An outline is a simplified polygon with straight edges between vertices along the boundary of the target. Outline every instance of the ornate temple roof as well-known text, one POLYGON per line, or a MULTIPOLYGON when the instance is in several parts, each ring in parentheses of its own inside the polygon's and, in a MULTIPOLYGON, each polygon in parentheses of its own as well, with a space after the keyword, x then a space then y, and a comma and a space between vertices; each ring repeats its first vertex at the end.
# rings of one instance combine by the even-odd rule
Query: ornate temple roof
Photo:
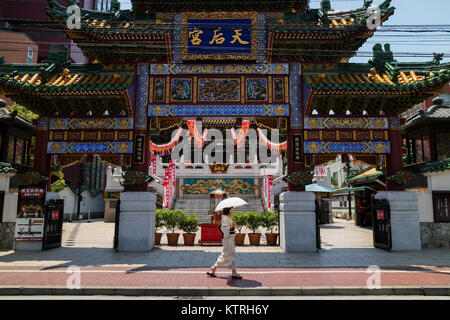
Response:
MULTIPOLYGON (((376 30, 368 25, 373 14, 366 5, 355 10, 335 11, 320 9, 308 9, 307 1, 292 1, 275 0, 266 2, 226 1, 184 1, 179 3, 185 6, 200 6, 204 3, 212 3, 217 11, 222 3, 233 12, 232 8, 239 8, 239 3, 253 5, 255 10, 266 11, 266 24, 269 46, 268 59, 272 61, 319 61, 338 62, 352 57, 365 41, 373 35, 376 30), (280 10, 284 5, 290 7, 303 4, 304 10, 280 10), (259 8, 265 4, 270 5, 268 11, 259 8)), ((187 9, 174 10, 166 1, 139 1, 142 6, 153 6, 151 11, 140 11, 120 10, 118 6, 113 5, 110 12, 103 12, 81 9, 81 30, 69 30, 65 24, 69 17, 66 8, 55 0, 49 0, 48 15, 62 24, 68 36, 73 39, 89 59, 103 61, 170 61, 171 41, 174 30, 174 14, 166 10, 182 12, 187 9), (157 10, 161 5, 165 7, 157 10)), ((391 0, 385 0, 380 6, 381 24, 393 14, 395 8, 390 6, 391 0)), ((168 1, 176 3, 179 1, 168 1)), ((235 11, 246 11, 240 9, 235 11)))
MULTIPOLYGON (((0 107, 0 122, 3 126, 5 123, 9 125, 13 125, 29 130, 34 131, 34 127, 32 123, 26 119, 18 115, 17 112, 11 111, 10 111, 5 107, 0 107)), ((3 100, 0 100, 0 105, 3 105, 2 104, 3 100)))
POLYGON ((430 174, 438 172, 442 172, 449 171, 450 169, 450 158, 446 158, 446 159, 430 163, 429 163, 423 168, 422 168, 421 172, 427 174, 427 173, 430 174))
POLYGON ((178 12, 183 11, 290 11, 294 9, 298 11, 307 9, 308 7, 309 0, 261 0, 255 1, 229 0, 225 1, 209 0, 198 0, 194 1, 176 0, 167 0, 163 1, 157 0, 131 0, 134 10, 141 12, 165 12, 174 11, 178 12))
POLYGON ((389 45, 385 45, 384 51, 378 43, 374 48, 374 58, 366 64, 345 63, 331 64, 303 64, 303 73, 305 82, 312 91, 312 96, 308 114, 315 110, 321 114, 328 114, 331 109, 336 113, 343 114, 349 109, 352 113, 359 113, 364 110, 369 114, 378 114, 382 112, 386 114, 398 114, 406 110, 413 105, 421 102, 425 99, 437 92, 441 92, 446 83, 450 80, 450 63, 440 64, 441 56, 437 54, 434 61, 423 63, 400 63, 394 60, 389 45), (366 99, 357 99, 363 95, 366 99))
POLYGON ((25 105, 32 111, 39 114, 54 114, 60 112, 62 107, 71 109, 75 114, 85 114, 90 111, 101 115, 106 109, 111 114, 118 114, 122 112, 129 113, 129 104, 126 100, 126 91, 132 86, 135 75, 135 65, 121 64, 113 64, 109 65, 97 64, 80 65, 68 63, 66 57, 61 61, 49 60, 45 63, 31 65, 25 64, 6 64, 0 65, 0 92, 14 98, 16 102, 25 105), (73 97, 84 98, 84 103, 76 103, 76 99, 69 99, 73 97))
POLYGON ((370 167, 360 170, 354 174, 347 177, 348 184, 349 183, 353 183, 372 180, 376 179, 384 174, 384 172, 379 170, 375 167, 370 167))
POLYGON ((14 71, 11 73, 4 72, 8 69, 8 65, 4 66, 0 72, 0 82, 4 87, 9 88, 11 92, 22 90, 30 94, 43 95, 106 95, 114 94, 121 90, 127 89, 131 84, 134 78, 134 74, 128 71, 134 72, 134 65, 116 65, 113 70, 105 70, 109 66, 95 65, 72 65, 68 68, 50 73, 47 71, 42 72, 41 68, 47 66, 44 64, 38 64, 30 67, 26 65, 14 65, 14 71))
POLYGON ((450 123, 450 103, 444 103, 442 98, 437 98, 433 99, 434 105, 425 110, 420 110, 418 113, 407 119, 404 128, 407 128, 421 124, 424 125, 428 125, 430 122, 435 123, 443 122, 446 123, 450 123))

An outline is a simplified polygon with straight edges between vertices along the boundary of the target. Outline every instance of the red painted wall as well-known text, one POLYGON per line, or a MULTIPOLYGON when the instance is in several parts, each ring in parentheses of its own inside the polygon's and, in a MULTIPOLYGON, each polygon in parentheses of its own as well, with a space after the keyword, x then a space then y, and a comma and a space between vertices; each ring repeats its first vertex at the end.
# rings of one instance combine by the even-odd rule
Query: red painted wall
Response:
MULTIPOLYGON (((11 25, 10 31, 16 31, 26 33, 39 47, 39 53, 38 60, 39 62, 46 58, 51 44, 62 45, 67 45, 69 48, 70 56, 73 61, 79 63, 84 63, 88 61, 81 55, 79 48, 71 45, 71 40, 66 37, 65 33, 60 24, 57 23, 47 15, 45 10, 49 5, 47 0, 0 0, 0 23, 2 27, 5 20, 11 25)), ((94 9, 94 0, 80 0, 80 7, 90 9, 94 9)), ((60 3, 65 5, 65 1, 60 3)))

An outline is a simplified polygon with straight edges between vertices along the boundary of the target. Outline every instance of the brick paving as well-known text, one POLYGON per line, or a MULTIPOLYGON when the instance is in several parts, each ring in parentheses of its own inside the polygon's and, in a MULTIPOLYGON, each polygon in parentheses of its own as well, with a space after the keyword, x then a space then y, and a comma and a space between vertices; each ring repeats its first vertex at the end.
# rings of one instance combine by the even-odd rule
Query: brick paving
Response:
POLYGON ((245 278, 241 280, 230 280, 229 271, 218 269, 218 278, 210 278, 205 275, 207 268, 213 264, 221 251, 221 246, 169 246, 164 243, 149 252, 115 252, 112 248, 112 243, 114 224, 106 224, 101 221, 64 223, 63 247, 41 252, 26 252, 0 251, 0 288, 25 287, 52 287, 64 288, 70 273, 66 273, 68 266, 75 265, 81 269, 81 286, 88 288, 150 288, 241 288, 266 289, 278 287, 299 288, 364 287, 372 273, 367 273, 367 267, 373 265, 380 266, 381 287, 410 287, 425 286, 450 288, 450 249, 429 249, 418 252, 389 252, 372 247, 372 233, 370 229, 356 227, 349 221, 335 219, 335 223, 321 226, 322 249, 315 253, 287 253, 277 246, 271 247, 266 245, 237 247, 237 262, 238 270, 245 278))

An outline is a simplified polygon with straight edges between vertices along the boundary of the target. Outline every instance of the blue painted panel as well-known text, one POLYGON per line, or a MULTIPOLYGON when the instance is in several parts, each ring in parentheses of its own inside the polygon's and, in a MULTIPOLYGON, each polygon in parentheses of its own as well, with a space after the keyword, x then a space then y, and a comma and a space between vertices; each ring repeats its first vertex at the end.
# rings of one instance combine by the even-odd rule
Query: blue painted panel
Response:
POLYGON ((251 19, 188 19, 188 54, 234 54, 251 53, 251 19), (241 41, 237 40, 237 35, 241 41))

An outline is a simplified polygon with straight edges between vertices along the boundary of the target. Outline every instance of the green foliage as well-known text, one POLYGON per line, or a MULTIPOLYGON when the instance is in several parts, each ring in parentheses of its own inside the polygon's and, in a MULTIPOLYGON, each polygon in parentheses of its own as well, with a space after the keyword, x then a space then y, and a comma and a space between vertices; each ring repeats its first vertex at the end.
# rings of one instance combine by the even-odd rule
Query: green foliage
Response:
POLYGON ((262 226, 263 217, 261 213, 255 212, 247 212, 246 215, 246 226, 250 229, 251 229, 253 233, 256 233, 257 229, 261 226, 262 226))
POLYGON ((63 190, 67 187, 66 183, 64 179, 60 179, 62 180, 59 180, 53 184, 51 186, 51 191, 54 192, 59 192, 63 190))
POLYGON ((187 233, 196 233, 199 227, 198 218, 193 214, 189 215, 183 215, 181 220, 180 223, 180 229, 187 233))
POLYGON ((6 107, 11 112, 16 110, 18 115, 23 118, 27 119, 27 120, 31 121, 38 118, 40 116, 30 111, 25 107, 18 104, 14 104, 6 107))
POLYGON ((184 211, 180 210, 166 210, 164 211, 163 212, 163 219, 166 227, 174 233, 175 232, 175 228, 179 227, 180 223, 180 222, 183 218, 183 215, 185 215, 184 211))
POLYGON ((64 174, 62 171, 59 167, 52 167, 51 170, 51 174, 52 176, 56 176, 59 179, 51 185, 51 191, 54 192, 59 192, 63 190, 67 187, 67 185, 64 179, 64 174))
POLYGON ((232 217, 233 221, 235 221, 237 225, 236 229, 237 228, 239 232, 240 234, 241 232, 242 227, 246 225, 247 214, 241 211, 235 213, 233 213, 232 217))
POLYGON ((164 222, 164 213, 162 209, 157 209, 155 212, 155 230, 157 230, 163 227, 164 227, 165 223, 164 222))
POLYGON ((276 212, 267 211, 269 212, 263 214, 262 217, 262 226, 266 228, 271 232, 273 232, 273 230, 277 225, 278 227, 278 212, 274 211, 276 212))

